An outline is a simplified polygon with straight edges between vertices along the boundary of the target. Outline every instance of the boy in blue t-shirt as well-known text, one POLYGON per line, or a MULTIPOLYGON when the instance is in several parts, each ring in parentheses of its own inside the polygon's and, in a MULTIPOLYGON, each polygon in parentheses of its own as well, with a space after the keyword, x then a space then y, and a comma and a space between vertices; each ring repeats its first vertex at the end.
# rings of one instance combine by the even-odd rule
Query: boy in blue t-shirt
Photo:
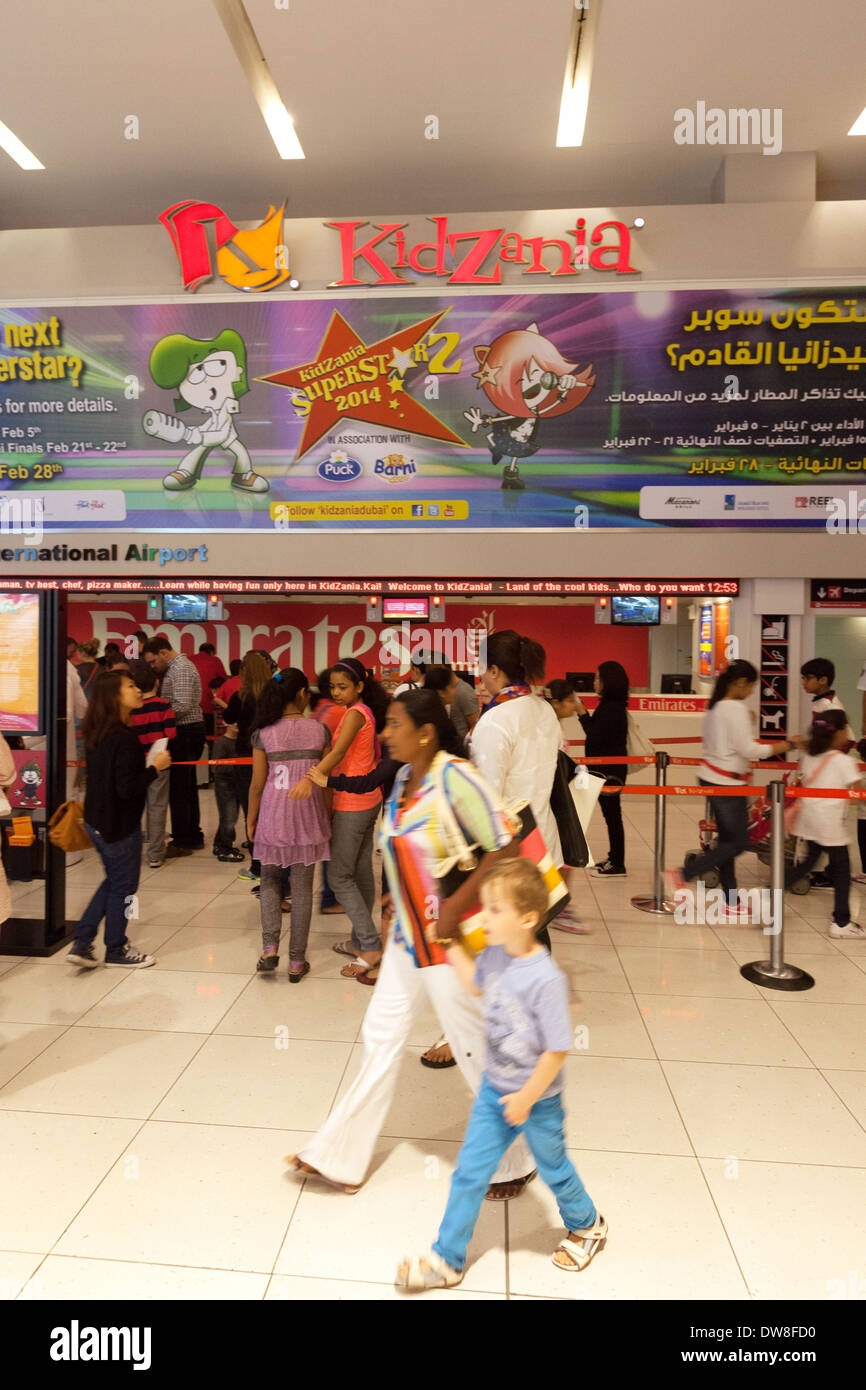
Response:
POLYGON ((608 1228, 592 1202, 565 1150, 561 1068, 573 1042, 566 978, 536 937, 536 930, 549 902, 543 875, 529 859, 502 860, 485 875, 481 892, 488 946, 474 962, 458 940, 450 942, 446 956, 472 995, 482 996, 486 1045, 485 1069, 451 1185, 445 1214, 431 1254, 402 1261, 397 1273, 396 1286, 415 1291, 455 1286, 463 1280, 467 1250, 485 1193, 499 1162, 519 1131, 523 1131, 541 1175, 555 1195, 567 1233, 552 1257, 559 1269, 582 1271, 605 1242, 608 1228))

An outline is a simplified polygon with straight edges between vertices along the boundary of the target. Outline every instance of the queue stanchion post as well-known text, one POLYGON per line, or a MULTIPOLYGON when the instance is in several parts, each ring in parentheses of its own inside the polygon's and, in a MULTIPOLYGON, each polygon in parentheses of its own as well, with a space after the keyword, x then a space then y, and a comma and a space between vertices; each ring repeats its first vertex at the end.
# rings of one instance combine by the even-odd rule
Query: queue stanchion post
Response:
POLYGON ((781 779, 769 783, 771 810, 771 827, 770 882, 773 913, 769 960, 756 961, 741 966, 740 974, 751 982, 768 988, 791 992, 801 991, 812 988, 815 983, 814 977, 797 967, 784 962, 784 899, 785 843, 784 808, 785 784, 781 779))
MULTIPOLYGON (((664 894, 665 848, 666 824, 666 798, 663 794, 655 796, 653 882, 653 890, 651 895, 640 895, 631 898, 631 905, 643 911, 660 915, 667 915, 674 911, 673 904, 666 901, 664 894)), ((656 786, 665 786, 670 756, 666 751, 658 750, 655 755, 656 786)))

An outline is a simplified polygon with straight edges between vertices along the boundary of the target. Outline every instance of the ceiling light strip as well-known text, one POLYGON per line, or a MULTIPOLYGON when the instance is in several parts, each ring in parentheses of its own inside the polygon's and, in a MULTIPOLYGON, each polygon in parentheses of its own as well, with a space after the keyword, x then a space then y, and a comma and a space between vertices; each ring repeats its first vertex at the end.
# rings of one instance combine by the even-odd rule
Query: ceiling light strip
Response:
POLYGON ((556 147, 576 147, 582 145, 587 114, 596 40, 602 0, 586 0, 583 7, 575 6, 571 27, 556 139, 556 147))
POLYGON ((301 159, 305 157, 292 120, 283 103, 242 0, 213 0, 214 6, 230 41, 279 154, 282 159, 301 159))
POLYGON ((37 170, 44 170, 44 166, 13 132, 4 123, 0 121, 0 147, 23 169, 28 171, 37 170))

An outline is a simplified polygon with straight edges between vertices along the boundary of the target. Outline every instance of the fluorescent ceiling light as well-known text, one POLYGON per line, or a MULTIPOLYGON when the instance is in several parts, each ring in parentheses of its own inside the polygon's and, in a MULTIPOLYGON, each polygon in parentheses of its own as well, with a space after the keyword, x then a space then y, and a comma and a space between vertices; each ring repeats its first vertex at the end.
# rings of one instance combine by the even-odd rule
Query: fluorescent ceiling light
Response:
POLYGON ((23 170, 43 170, 45 166, 34 155, 14 134, 4 123, 0 122, 0 146, 23 170))
POLYGON ((585 8, 574 7, 556 140, 556 147, 574 147, 582 145, 588 106, 593 64, 594 48, 602 0, 587 0, 585 8))
POLYGON ((279 154, 282 159, 303 159, 305 156, 290 116, 283 103, 242 0, 213 0, 214 6, 222 22, 279 154))
POLYGON ((847 133, 850 136, 855 136, 866 135, 866 109, 865 107, 847 133))

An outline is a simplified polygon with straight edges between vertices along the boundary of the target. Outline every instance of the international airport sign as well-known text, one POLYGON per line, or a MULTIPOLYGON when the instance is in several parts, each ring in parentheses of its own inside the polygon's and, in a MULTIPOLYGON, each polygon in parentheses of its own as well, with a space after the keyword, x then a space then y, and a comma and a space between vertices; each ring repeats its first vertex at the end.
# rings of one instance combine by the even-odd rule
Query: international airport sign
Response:
POLYGON ((354 299, 248 296, 232 301, 0 309, 0 503, 0 531, 23 500, 41 498, 45 531, 271 531, 571 529, 649 528, 822 529, 833 498, 857 496, 866 479, 866 296, 848 290, 648 291, 489 294, 460 292, 423 297, 385 295, 374 288, 354 299))

